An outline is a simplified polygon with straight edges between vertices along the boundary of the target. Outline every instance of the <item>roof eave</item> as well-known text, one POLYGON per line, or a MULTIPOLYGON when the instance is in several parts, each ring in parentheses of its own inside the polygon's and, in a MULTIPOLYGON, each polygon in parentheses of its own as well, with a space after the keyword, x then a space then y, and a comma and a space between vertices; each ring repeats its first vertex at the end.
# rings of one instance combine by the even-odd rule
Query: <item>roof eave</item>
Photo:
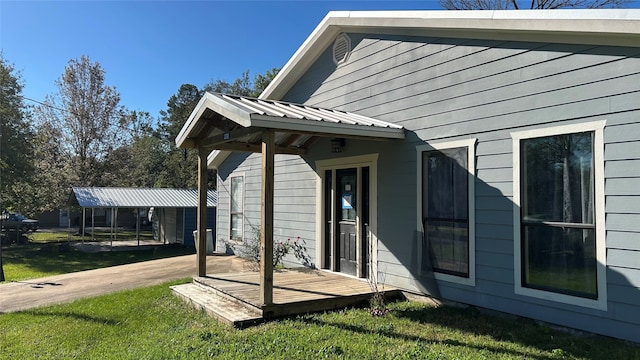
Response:
POLYGON ((177 136, 175 141, 178 148, 193 148, 197 146, 195 139, 199 137, 198 126, 203 115, 207 109, 211 110, 218 114, 224 118, 233 118, 235 122, 245 127, 251 126, 249 113, 236 106, 232 106, 227 102, 220 99, 217 95, 207 92, 200 100, 190 115, 185 124, 177 136))

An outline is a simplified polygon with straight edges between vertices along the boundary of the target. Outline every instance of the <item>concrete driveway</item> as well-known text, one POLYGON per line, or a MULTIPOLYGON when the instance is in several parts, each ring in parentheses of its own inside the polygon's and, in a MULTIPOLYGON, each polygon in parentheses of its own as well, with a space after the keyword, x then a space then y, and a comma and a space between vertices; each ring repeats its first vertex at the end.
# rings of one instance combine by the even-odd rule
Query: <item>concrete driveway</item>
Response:
MULTIPOLYGON (((123 290, 154 285, 168 281, 196 275, 197 255, 186 255, 125 265, 58 275, 50 277, 0 284, 0 313, 14 312, 41 306, 69 302, 76 299, 101 295, 123 290)), ((207 256, 207 274, 248 271, 249 267, 246 261, 235 256, 221 255, 207 256)))

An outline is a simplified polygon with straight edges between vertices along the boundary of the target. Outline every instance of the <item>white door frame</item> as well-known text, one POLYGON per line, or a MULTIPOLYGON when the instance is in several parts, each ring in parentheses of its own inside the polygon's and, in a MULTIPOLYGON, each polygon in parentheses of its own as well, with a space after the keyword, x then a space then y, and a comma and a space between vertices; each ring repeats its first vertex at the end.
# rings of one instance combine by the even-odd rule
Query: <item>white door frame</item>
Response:
MULTIPOLYGON (((335 202, 336 187, 335 170, 351 168, 356 168, 358 180, 361 183, 363 167, 369 167, 369 227, 370 237, 368 250, 370 254, 369 259, 370 265, 369 270, 373 275, 377 274, 377 167, 378 153, 364 155, 316 161, 316 261, 319 268, 327 267, 325 263, 325 241, 327 237, 325 231, 325 224, 329 220, 325 218, 325 196, 324 192, 325 186, 324 177, 326 170, 333 170, 331 195, 332 211, 332 218, 335 218, 335 202)), ((362 253, 362 239, 361 222, 362 214, 361 197, 362 186, 358 186, 356 197, 357 211, 357 257, 358 261, 357 268, 357 277, 364 278, 364 277, 375 278, 368 274, 363 274, 362 253)), ((335 260, 328 265, 328 270, 335 271, 335 260)), ((331 252, 335 253, 332 240, 331 252)), ((335 234, 329 234, 333 240, 335 234)), ((332 233, 335 227, 332 226, 332 233)))

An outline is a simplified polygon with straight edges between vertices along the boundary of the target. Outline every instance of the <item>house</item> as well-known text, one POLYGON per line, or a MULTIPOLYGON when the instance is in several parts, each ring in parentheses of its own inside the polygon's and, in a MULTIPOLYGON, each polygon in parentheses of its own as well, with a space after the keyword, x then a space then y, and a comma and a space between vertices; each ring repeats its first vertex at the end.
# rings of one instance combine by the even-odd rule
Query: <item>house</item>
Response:
MULTIPOLYGON (((259 228, 267 257, 275 240, 301 237, 316 268, 352 277, 367 278, 417 293, 640 343, 640 68, 640 10, 330 12, 312 33, 258 99, 206 93, 176 139, 178 146, 199 148, 200 165, 217 169, 218 199, 215 241, 243 241, 259 228)), ((272 269, 268 263, 262 265, 261 299, 267 304, 271 298, 272 269)))
MULTIPOLYGON (((180 244, 190 247, 195 247, 193 232, 196 228, 196 213, 198 194, 195 189, 147 188, 86 187, 73 187, 70 197, 70 206, 81 207, 82 211, 78 218, 81 223, 76 225, 86 229, 96 226, 108 226, 114 228, 121 226, 129 227, 140 230, 141 223, 151 221, 155 239, 169 244, 180 244), (96 221, 96 214, 100 215, 96 221)), ((214 226, 216 199, 216 194, 215 190, 208 190, 207 195, 207 215, 210 225, 214 226)), ((212 248, 213 244, 207 247, 212 248)))

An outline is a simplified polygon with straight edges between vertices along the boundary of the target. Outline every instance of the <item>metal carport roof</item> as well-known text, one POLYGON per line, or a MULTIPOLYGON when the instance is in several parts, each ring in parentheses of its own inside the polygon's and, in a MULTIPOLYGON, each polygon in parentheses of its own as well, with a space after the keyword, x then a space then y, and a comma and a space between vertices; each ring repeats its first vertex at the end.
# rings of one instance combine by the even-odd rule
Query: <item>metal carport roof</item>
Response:
MULTIPOLYGON (((106 187, 73 187, 70 202, 84 208, 148 208, 152 207, 159 208, 178 208, 197 207, 197 189, 151 188, 128 188, 106 187)), ((207 196, 207 207, 215 207, 217 204, 217 198, 215 190, 209 190, 207 196)))

